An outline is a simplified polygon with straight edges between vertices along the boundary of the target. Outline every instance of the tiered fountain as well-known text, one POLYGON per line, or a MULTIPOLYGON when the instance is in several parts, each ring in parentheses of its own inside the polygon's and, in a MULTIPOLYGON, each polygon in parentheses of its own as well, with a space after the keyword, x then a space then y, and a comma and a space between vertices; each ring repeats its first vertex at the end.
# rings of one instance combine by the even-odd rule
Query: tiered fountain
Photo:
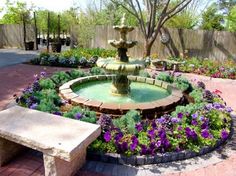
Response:
POLYGON ((120 40, 110 40, 109 43, 118 50, 117 58, 101 58, 97 61, 97 65, 112 74, 106 75, 99 75, 80 78, 71 81, 63 85, 60 89, 61 96, 75 104, 80 106, 87 107, 99 113, 104 113, 116 115, 120 115, 125 113, 131 109, 139 109, 143 115, 149 115, 154 113, 155 115, 170 111, 178 104, 183 96, 181 91, 174 89, 168 84, 161 81, 150 78, 135 76, 130 75, 138 75, 139 71, 144 68, 144 60, 130 59, 127 55, 128 49, 133 47, 138 43, 135 41, 128 41, 126 35, 135 28, 125 25, 125 14, 122 19, 121 25, 112 27, 120 33, 120 40))
POLYGON ((134 47, 137 43, 137 41, 127 41, 127 36, 128 32, 130 32, 134 30, 134 28, 130 26, 126 26, 125 23, 125 13, 121 21, 121 25, 112 27, 120 33, 120 39, 119 41, 115 40, 111 40, 107 41, 114 47, 117 48, 118 54, 115 60, 113 58, 111 59, 100 59, 97 61, 97 65, 102 68, 103 68, 108 72, 112 73, 116 75, 113 79, 112 82, 112 87, 111 92, 115 95, 125 95, 129 94, 130 90, 130 82, 128 78, 127 79, 127 75, 134 74, 138 74, 140 70, 144 68, 144 62, 139 60, 130 60, 129 62, 129 56, 128 58, 127 53, 128 49, 134 47))

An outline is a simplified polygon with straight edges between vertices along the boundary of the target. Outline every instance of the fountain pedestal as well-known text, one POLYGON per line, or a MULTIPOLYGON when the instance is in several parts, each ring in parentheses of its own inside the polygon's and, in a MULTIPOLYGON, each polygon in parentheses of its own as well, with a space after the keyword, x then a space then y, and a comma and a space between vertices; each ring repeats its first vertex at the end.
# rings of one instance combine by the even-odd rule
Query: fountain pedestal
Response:
POLYGON ((127 79, 127 75, 115 75, 117 76, 113 78, 112 81, 112 86, 111 90, 112 94, 117 95, 125 95, 129 94, 130 90, 130 82, 128 78, 127 79))

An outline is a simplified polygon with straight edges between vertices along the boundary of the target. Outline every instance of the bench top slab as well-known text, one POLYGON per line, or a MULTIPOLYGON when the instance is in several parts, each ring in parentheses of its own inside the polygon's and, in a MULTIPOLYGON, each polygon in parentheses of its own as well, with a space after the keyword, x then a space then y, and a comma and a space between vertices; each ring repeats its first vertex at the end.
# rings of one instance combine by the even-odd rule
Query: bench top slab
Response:
POLYGON ((24 108, 17 106, 11 108, 0 112, 0 137, 4 138, 11 141, 42 152, 45 154, 63 159, 67 161, 72 161, 79 153, 99 136, 101 132, 100 126, 80 121, 69 119, 51 114, 29 109, 24 108))

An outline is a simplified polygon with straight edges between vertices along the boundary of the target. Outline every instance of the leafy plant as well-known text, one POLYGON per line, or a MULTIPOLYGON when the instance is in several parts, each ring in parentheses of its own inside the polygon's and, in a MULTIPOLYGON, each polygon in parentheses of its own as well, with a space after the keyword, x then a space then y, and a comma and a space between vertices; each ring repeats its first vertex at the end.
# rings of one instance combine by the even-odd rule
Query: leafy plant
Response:
POLYGON ((41 79, 39 82, 40 85, 42 89, 55 89, 56 85, 55 84, 51 79, 47 78, 48 79, 41 79))
POLYGON ((130 110, 127 114, 122 116, 122 117, 118 119, 114 119, 113 122, 114 125, 119 128, 123 130, 121 131, 127 131, 132 134, 135 134, 137 132, 135 128, 135 124, 139 122, 141 119, 139 112, 134 110, 130 110))
POLYGON ((53 80, 54 83, 58 86, 59 86, 71 80, 71 77, 66 73, 62 71, 60 72, 58 72, 52 75, 51 80, 53 80))
POLYGON ((174 81, 175 84, 177 88, 178 88, 183 91, 190 90, 190 92, 192 88, 191 85, 187 79, 181 76, 182 77, 177 77, 174 81))
POLYGON ((139 73, 139 76, 144 77, 150 78, 151 77, 149 73, 147 71, 143 70, 142 69, 139 73))
POLYGON ((158 74, 156 78, 158 80, 165 81, 163 82, 173 83, 174 79, 173 76, 167 73, 163 72, 162 72, 158 74))
POLYGON ((90 69, 90 73, 93 75, 105 75, 106 74, 104 70, 102 68, 98 67, 94 67, 90 69))

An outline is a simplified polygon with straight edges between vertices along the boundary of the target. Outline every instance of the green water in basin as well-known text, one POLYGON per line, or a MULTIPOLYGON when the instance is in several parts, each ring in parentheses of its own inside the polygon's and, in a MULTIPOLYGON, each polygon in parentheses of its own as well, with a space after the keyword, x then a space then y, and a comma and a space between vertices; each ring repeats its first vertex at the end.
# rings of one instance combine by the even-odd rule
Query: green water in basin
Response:
POLYGON ((149 102, 164 98, 168 96, 169 96, 169 94, 167 90, 161 88, 156 86, 143 83, 141 83, 135 82, 131 83, 131 91, 129 95, 127 96, 116 96, 111 94, 111 81, 94 81, 92 82, 84 83, 74 88, 73 91, 79 95, 79 96, 93 100, 95 100, 110 103, 120 103, 118 104, 127 103, 140 103, 149 102))

